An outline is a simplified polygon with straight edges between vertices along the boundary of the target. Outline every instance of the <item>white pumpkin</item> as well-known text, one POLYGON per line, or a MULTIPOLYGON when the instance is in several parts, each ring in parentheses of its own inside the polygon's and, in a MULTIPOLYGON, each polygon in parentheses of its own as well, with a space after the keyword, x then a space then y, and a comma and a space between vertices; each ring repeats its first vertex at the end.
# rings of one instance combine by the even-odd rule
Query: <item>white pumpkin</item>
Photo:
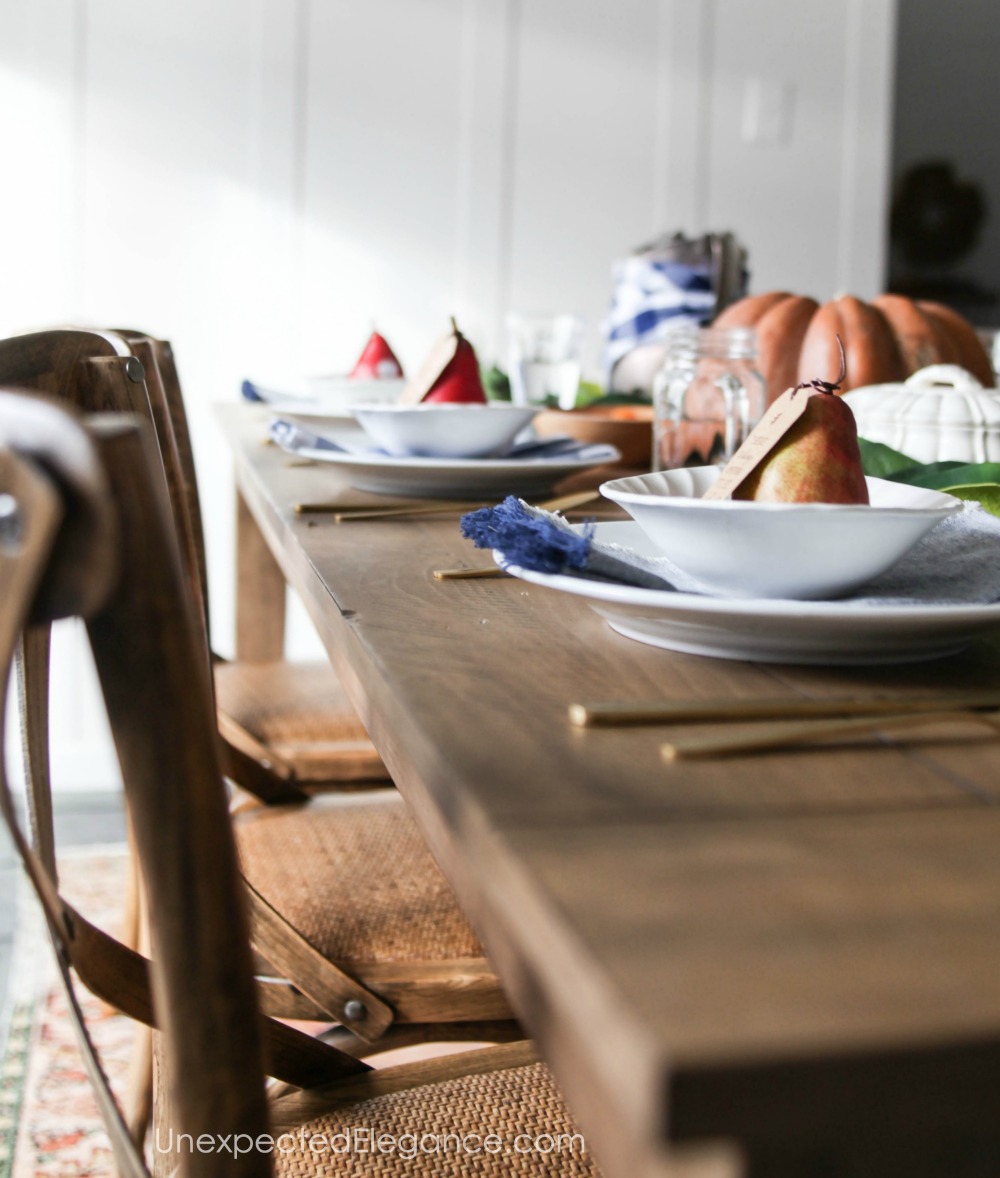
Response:
POLYGON ((842 395, 854 413, 860 437, 883 443, 922 463, 950 460, 969 462, 1000 461, 1000 391, 984 388, 972 374, 955 365, 933 365, 916 372, 903 383, 866 386, 842 395))

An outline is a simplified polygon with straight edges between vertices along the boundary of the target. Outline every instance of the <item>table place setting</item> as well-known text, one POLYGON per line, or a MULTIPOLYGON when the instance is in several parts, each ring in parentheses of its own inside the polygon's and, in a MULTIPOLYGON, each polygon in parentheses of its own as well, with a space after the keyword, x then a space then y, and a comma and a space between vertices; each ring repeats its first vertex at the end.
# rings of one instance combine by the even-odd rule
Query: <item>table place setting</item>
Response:
POLYGON ((337 425, 354 420, 349 406, 361 404, 376 404, 395 401, 402 395, 408 384, 399 360, 384 337, 373 328, 355 364, 347 372, 282 380, 283 389, 274 389, 269 382, 243 379, 239 393, 245 402, 271 407, 285 414, 327 425, 337 425))
MULTIPOLYGON (((339 469, 356 489, 383 494, 412 495, 443 500, 510 493, 545 494, 567 476, 618 461, 620 454, 614 446, 581 443, 570 437, 538 438, 521 430, 516 440, 510 436, 510 406, 441 406, 373 413, 362 424, 376 422, 383 441, 359 428, 321 433, 287 416, 275 416, 267 426, 270 439, 291 455, 317 463, 327 463, 339 469), (424 422, 432 420, 442 439, 468 419, 468 433, 475 433, 472 455, 398 452, 406 447, 398 442, 393 453, 384 446, 384 424, 389 417, 415 424, 423 443, 416 448, 426 451, 429 432, 424 422), (482 444, 483 424, 500 435, 494 446, 482 444)), ((453 438, 449 450, 465 448, 453 438)), ((513 415, 520 421, 523 410, 513 415)))
MULTIPOLYGON (((803 555, 785 536, 788 517, 804 510, 812 542, 821 541, 824 526, 835 536, 839 517, 862 509, 844 505, 734 503, 686 498, 687 507, 705 506, 688 517, 696 521, 701 543, 666 554, 663 538, 636 521, 572 523, 515 498, 463 517, 462 533, 479 547, 490 549, 498 566, 524 581, 582 597, 620 634, 654 646, 715 657, 791 663, 870 664, 914 661, 957 652, 976 636, 1000 626, 1000 521, 976 504, 916 497, 910 509, 895 501, 880 509, 880 480, 871 479, 872 505, 864 508, 867 519, 901 520, 908 540, 897 560, 873 576, 857 578, 838 594, 781 596, 780 580, 783 570, 795 585, 796 565, 803 555), (754 584, 747 551, 728 555, 734 566, 716 579, 695 575, 678 561, 706 551, 713 560, 727 553, 726 520, 746 517, 749 508, 783 540, 777 549, 759 539, 756 559, 769 576, 770 595, 739 590, 740 582, 754 584), (909 514, 929 513, 922 538, 915 538, 909 514), (705 524, 715 520, 724 532, 715 538, 705 524)), ((627 510, 635 508, 621 487, 663 489, 662 474, 614 481, 601 489, 627 510)), ((863 545, 850 543, 851 530, 834 544, 834 563, 856 560, 863 545)), ((703 472, 680 472, 700 483, 714 478, 718 467, 703 472)), ((693 563, 701 575, 713 565, 693 563)))

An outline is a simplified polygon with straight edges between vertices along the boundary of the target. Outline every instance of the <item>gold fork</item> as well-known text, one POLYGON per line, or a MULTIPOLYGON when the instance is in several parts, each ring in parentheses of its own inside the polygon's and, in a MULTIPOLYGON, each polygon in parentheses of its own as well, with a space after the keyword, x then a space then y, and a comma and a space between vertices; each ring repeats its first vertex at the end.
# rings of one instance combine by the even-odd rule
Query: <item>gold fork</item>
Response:
MULTIPOLYGON (((394 518, 418 515, 455 514, 485 506, 482 502, 469 504, 451 502, 443 503, 433 503, 408 504, 389 507, 367 508, 345 511, 341 509, 334 512, 334 522, 343 522, 384 518, 394 518)), ((536 506, 551 511, 566 511, 601 497, 597 491, 586 491, 561 496, 543 501, 536 506)))

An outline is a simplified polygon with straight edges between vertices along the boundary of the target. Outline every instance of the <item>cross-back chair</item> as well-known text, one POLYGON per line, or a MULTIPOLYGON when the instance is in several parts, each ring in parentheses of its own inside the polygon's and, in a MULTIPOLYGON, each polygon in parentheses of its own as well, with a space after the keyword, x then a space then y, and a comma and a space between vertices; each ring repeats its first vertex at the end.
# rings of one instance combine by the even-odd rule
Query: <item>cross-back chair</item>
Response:
MULTIPOLYGON (((295 786, 310 790, 389 784, 389 776, 332 667, 327 662, 289 662, 279 658, 228 661, 213 653, 214 675, 220 728, 232 748, 252 760, 290 788, 273 785, 274 796, 290 801, 298 796, 295 786)), ((169 342, 134 329, 117 328, 111 333, 123 339, 143 364, 153 413, 163 422, 156 427, 161 449, 170 453, 165 463, 175 514, 189 552, 189 564, 204 603, 206 631, 209 627, 209 598, 207 564, 197 473, 177 364, 169 342)))
MULTIPOLYGON (((359 1054, 435 1039, 505 1041, 521 1035, 503 993, 478 941, 395 789, 347 796, 320 795, 307 802, 242 809, 232 816, 251 911, 253 944, 271 969, 261 971, 262 1004, 267 1012, 278 1017, 339 1024, 332 1038, 359 1054)), ((170 416, 134 352, 121 335, 65 329, 0 340, 0 382, 30 384, 89 412, 129 411, 150 422, 158 448, 152 468, 171 506, 187 586, 199 624, 205 668, 211 663, 200 578, 192 553, 189 519, 178 505, 177 488, 184 478, 168 473, 176 451, 170 416)), ((51 822, 45 813, 48 765, 44 732, 47 701, 44 630, 25 645, 23 697, 31 773, 40 783, 36 842, 43 851, 51 840, 51 822)), ((250 759, 234 759, 224 740, 226 775, 253 791, 260 779, 242 775, 250 759)))
POLYGON ((188 589, 146 425, 134 416, 108 415, 83 421, 48 400, 0 389, 0 705, 4 704, 13 658, 22 634, 70 615, 84 618, 122 770, 126 798, 147 895, 152 954, 148 961, 95 928, 59 895, 53 845, 45 858, 21 831, 4 770, 4 732, 0 729, 0 808, 46 915, 84 1056, 110 1136, 119 1174, 132 1178, 149 1173, 142 1150, 131 1139, 87 1031, 74 991, 75 977, 118 1008, 161 1031, 153 1172, 184 1177, 432 1173, 438 1176, 558 1173, 580 1178, 596 1173, 544 1066, 537 1062, 530 1044, 512 1043, 379 1070, 260 1013, 252 975, 247 918, 213 715, 213 696, 197 605, 188 589), (451 1146, 407 1162, 398 1148, 357 1153, 328 1145, 346 1141, 359 1125, 402 1139, 417 1134, 450 1135, 451 1146), (573 1145, 557 1159, 510 1149, 511 1141, 563 1133, 573 1145), (507 1148, 495 1154, 482 1149, 483 1131, 494 1133, 507 1148), (265 1076, 283 1080, 269 1099, 265 1076))

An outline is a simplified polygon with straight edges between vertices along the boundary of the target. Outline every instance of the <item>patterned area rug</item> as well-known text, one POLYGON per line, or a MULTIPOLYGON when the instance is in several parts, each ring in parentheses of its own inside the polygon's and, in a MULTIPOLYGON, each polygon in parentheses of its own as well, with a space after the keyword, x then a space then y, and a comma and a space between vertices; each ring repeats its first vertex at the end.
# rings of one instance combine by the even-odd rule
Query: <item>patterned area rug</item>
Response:
MULTIPOLYGON (((111 1178, 113 1171, 111 1150, 75 1038, 41 913, 26 882, 21 881, 18 897, 18 923, 6 1008, 0 1015, 0 1178, 111 1178)), ((95 923, 115 933, 125 888, 126 858, 124 846, 72 850, 59 856, 62 893, 95 923)), ((124 1017, 109 1013, 99 1001, 80 988, 79 997, 109 1078, 119 1093, 126 1079, 134 1026, 124 1017)))
MULTIPOLYGON (((17 933, 6 1005, 0 1013, 0 1178, 115 1178, 111 1149, 75 1037, 52 950, 40 910, 26 881, 19 879, 17 933)), ((62 894, 93 922, 116 936, 126 884, 126 847, 112 846, 60 853, 60 881, 62 894)), ((106 1073, 120 1099, 125 1089, 134 1033, 132 1021, 113 1013, 79 985, 75 989, 106 1073)), ((375 1066, 386 1066, 485 1045, 457 1043, 401 1048, 377 1057, 375 1066)))

